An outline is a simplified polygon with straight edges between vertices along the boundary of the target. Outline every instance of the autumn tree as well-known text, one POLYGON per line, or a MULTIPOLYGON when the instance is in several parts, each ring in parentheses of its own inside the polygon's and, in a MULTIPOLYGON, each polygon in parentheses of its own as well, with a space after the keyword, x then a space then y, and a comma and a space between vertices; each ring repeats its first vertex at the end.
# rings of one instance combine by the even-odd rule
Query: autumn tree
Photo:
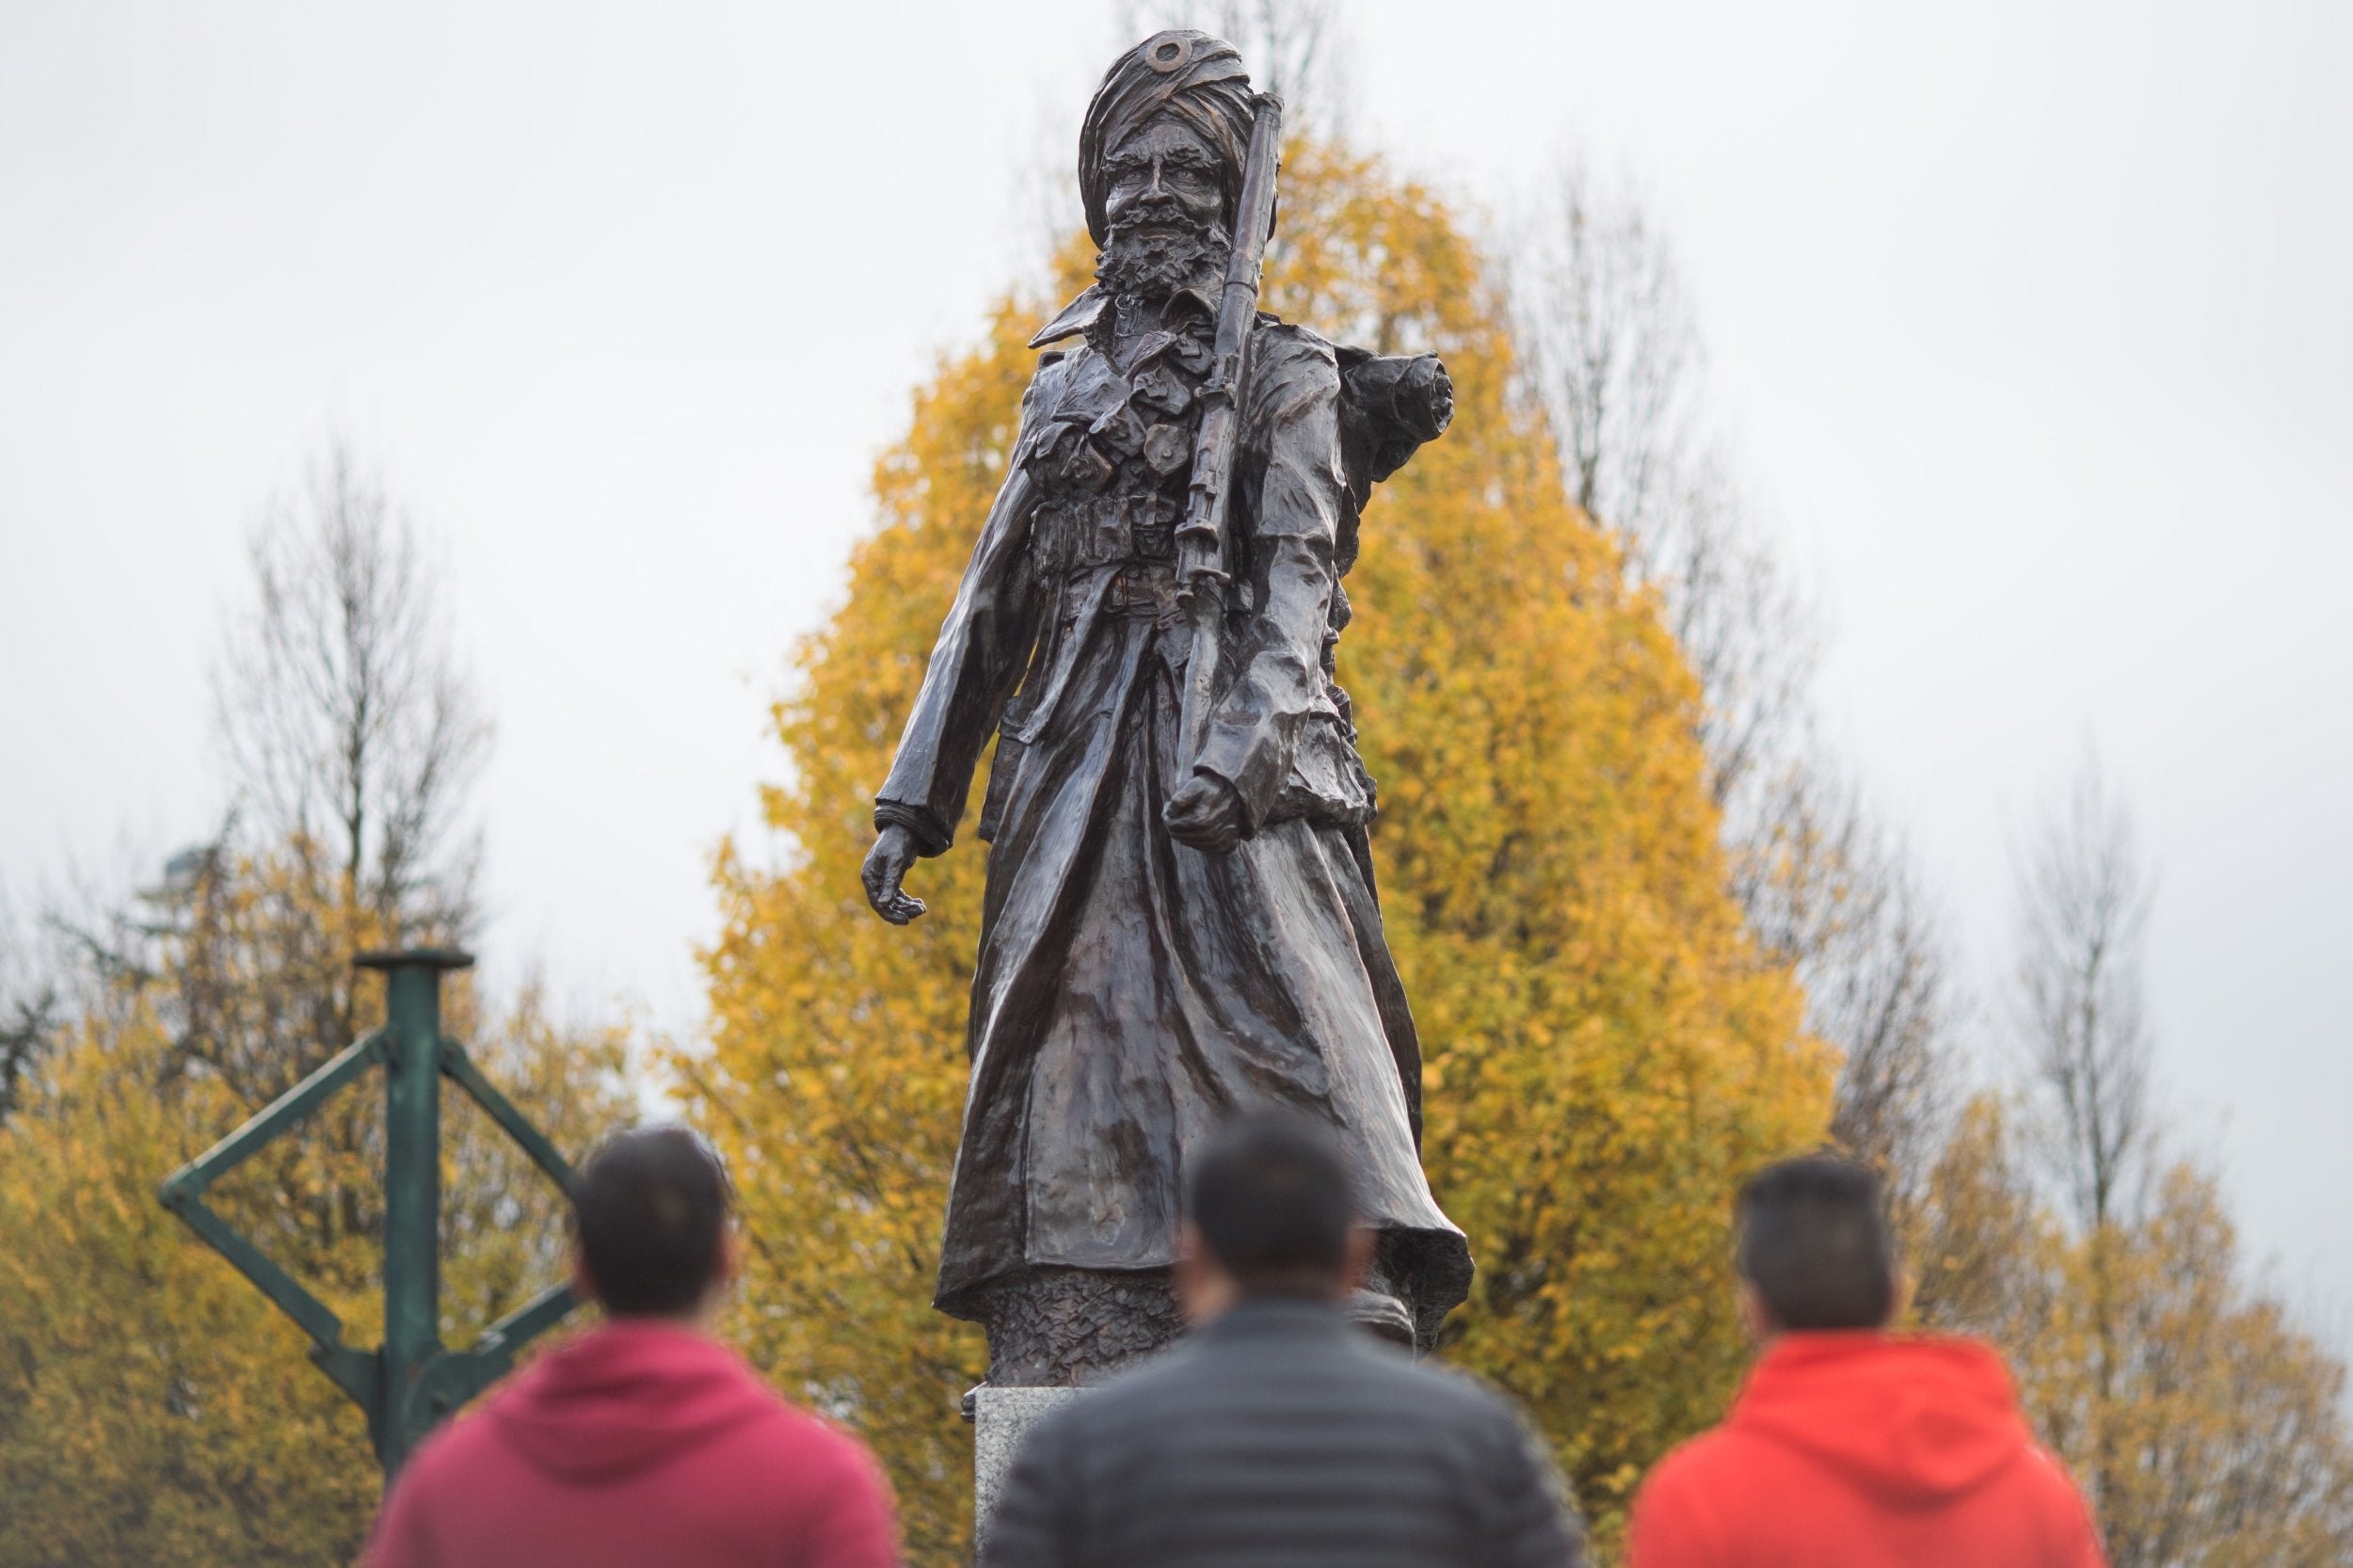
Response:
POLYGON ((2055 1264, 2064 1246, 2064 1232, 2034 1179, 2024 1111, 2017 1098, 1988 1091, 1975 1096, 1961 1108, 1923 1183, 1903 1238, 1906 1267, 1912 1280, 1911 1311, 1915 1324, 1934 1331, 1977 1334, 2013 1352, 2031 1344, 2057 1309, 2062 1285, 2055 1264))
POLYGON ((2019 871, 2016 1025, 2042 1101, 2053 1113, 2048 1148, 2084 1257, 2089 1287, 2084 1347, 2090 1397, 2085 1412, 2089 1487, 2102 1513, 2122 1480, 2114 1421, 2121 1366, 2119 1321, 2124 1232, 2141 1217, 2138 1185, 2148 1169, 2155 1134, 2150 1079, 2153 1043, 2144 1026, 2141 987, 2142 951, 2151 898, 2128 811, 2105 788, 2095 762, 2088 761, 2063 807, 2041 821, 2019 871))
POLYGON ((5 896, 0 894, 0 1127, 4 1127, 19 1107, 37 1068, 53 1048, 63 1027, 63 1000, 56 974, 34 957, 35 940, 5 896))
POLYGON ((1968 1108, 1928 1189, 1923 1241, 1912 1255, 1923 1324, 1983 1336, 2005 1349, 2035 1430, 2086 1485, 2117 1568, 2242 1568, 2343 1563, 2353 1551, 2353 1444, 2345 1419, 2345 1367, 2268 1290, 2253 1284, 2213 1173, 2191 1160, 2170 1159, 2153 1174, 2146 1202, 2097 1238, 2078 1232, 2033 1180, 2031 1144, 2013 1109, 1987 1097, 1968 1108))
POLYGON ((2021 944, 2009 1012, 2027 1071, 2015 1091, 1970 1094, 1955 1059, 1965 1004, 1945 920, 1900 837, 1876 821, 1853 778, 1815 735, 1809 712, 1816 619, 1742 507, 1704 398, 1705 355, 1673 251, 1638 194, 1572 165, 1522 240, 1513 280, 1529 380, 1555 432, 1572 498, 1622 539, 1632 573, 1657 589, 1705 694, 1701 729, 1724 817, 1733 884, 1763 956, 1795 965, 1808 990, 1808 1024, 1841 1053, 1833 1136, 1888 1171, 1924 1325, 1985 1334, 2013 1357, 2037 1427, 2088 1481, 2120 1564, 2331 1560, 2344 1550, 2345 1452, 2338 1410, 2342 1368, 2265 1293, 2249 1287, 2212 1173, 2166 1150, 2151 1096, 2152 1052, 2138 975, 2150 891, 2124 810, 2092 771, 2038 827, 2021 873, 2021 944))
MULTIPOLYGON (((0 1564, 88 1561, 220 1562, 349 1560, 372 1514, 378 1479, 357 1410, 304 1360, 302 1336, 155 1203, 155 1184, 381 1016, 381 988, 351 964, 368 947, 458 938, 468 926, 476 847, 464 826, 463 793, 487 736, 437 604, 440 578, 378 482, 337 444, 296 503, 276 508, 254 538, 254 611, 232 631, 219 665, 219 727, 232 802, 215 841, 175 858, 159 883, 87 919, 53 918, 73 964, 40 994, 70 999, 0 1137, 0 1298, 18 1303, 0 1328, 0 1471, 9 1475, 11 1507, 0 1519, 0 1564)), ((353 1342, 371 1343, 380 1326, 380 1096, 349 1090, 213 1189, 214 1206, 343 1317, 353 1342)), ((552 1277, 563 1243, 559 1195, 462 1095, 445 1095, 444 1338, 460 1343, 552 1277)), ((443 1022, 562 1147, 582 1148, 620 1112, 624 1032, 555 1020, 534 986, 493 1013, 459 984, 443 1022)))
POLYGON ((2353 1438, 2345 1422, 2345 1366, 2250 1278, 2213 1171, 2172 1151, 2162 1132, 2141 978, 2152 884, 2123 803, 2089 762, 2063 799, 2038 821, 2020 862, 2013 1022, 2026 1082, 2007 1100, 1983 1096, 1964 1112, 1926 1186, 1913 1256, 1919 1316, 1928 1326, 1983 1334, 2009 1352, 2035 1428, 2083 1480, 2118 1568, 2203 1568, 2343 1562, 2353 1550, 2353 1438))
POLYGON ((2075 1225, 2088 1236, 2134 1217, 2158 1136, 2152 1083, 2153 1043, 2145 1019, 2144 951, 2153 892, 2129 810, 2106 784, 2096 759, 2088 759, 2063 803, 2038 822, 2018 871, 2015 1027, 2032 1075, 2055 1118, 2048 1150, 2075 1225))
MULTIPOLYGON (((1372 840, 1389 938, 1413 998, 1427 1054, 1427 1163, 1441 1202, 1469 1234, 1481 1272, 1445 1351, 1528 1400, 1607 1535, 1641 1468, 1720 1410, 1742 1362, 1721 1235, 1739 1174, 1818 1139, 1827 1120, 1828 1060, 1801 1032, 1801 997, 1786 971, 1759 961, 1730 898, 1694 716, 1699 693, 1647 591, 1628 581, 1618 544, 1568 504, 1546 429, 1513 403, 1513 333, 1482 260, 1435 194, 1327 143, 1290 146, 1268 304, 1285 317, 1381 350, 1442 354, 1457 387, 1457 419, 1368 509, 1340 663, 1384 803, 1372 840)), ((853 552, 845 606, 795 651, 793 685, 775 708, 782 780, 762 791, 768 841, 728 845, 715 867, 725 930, 710 952, 711 1048, 680 1064, 695 1109, 736 1167, 754 1248, 738 1329, 782 1384, 858 1427, 897 1480, 916 1560, 954 1561, 968 1530, 968 1450, 955 1404, 985 1362, 978 1334, 928 1305, 965 1070, 965 1012, 984 862, 968 847, 922 865, 926 920, 894 930, 867 913, 858 878, 872 802, 942 616, 1002 472, 1033 357, 1023 341, 1056 300, 1008 299, 979 344, 948 359, 914 398, 908 435, 876 465, 877 528, 853 552)), ((1075 292, 1089 256, 1076 244, 1062 258, 1063 284, 1075 292)))
POLYGON ((1803 728, 1821 636, 1817 615, 1745 505, 1707 406, 1705 354, 1693 301, 1672 246, 1641 192, 1625 180, 1607 181, 1580 159, 1559 169, 1529 219, 1514 231, 1513 304, 1527 385, 1553 432, 1570 501, 1618 537, 1633 575, 1660 594, 1670 627, 1700 681, 1704 699, 1698 716, 1709 763, 1709 789, 1731 812, 1734 842, 1758 833, 1773 777, 1809 744, 1803 728))
POLYGON ((1513 233, 1513 296, 1526 386, 1551 426, 1570 500, 1617 538, 1634 578, 1658 594, 1668 624, 1700 684, 1697 728, 1708 760, 1708 788, 1721 808, 1731 880, 1765 963, 1795 967, 1809 994, 1808 1027, 1842 1054, 1833 1132, 1840 1144, 1890 1171, 1901 1204, 1909 1205, 1942 1143, 1960 1091, 1956 1025, 1961 1011, 1944 918, 1901 835, 1878 819, 1849 770, 1818 736, 1811 695, 1822 636, 1821 616, 1745 502, 1706 394, 1706 360, 1693 301, 1670 241, 1639 188, 1569 160, 1513 233))
POLYGON ((170 1043, 149 1008, 128 1020, 92 1020, 67 1043, 0 1142, 0 1468, 7 1476, 8 1507, 0 1512, 0 1563, 136 1562, 176 1565, 347 1561, 372 1511, 363 1439, 355 1443, 344 1397, 303 1362, 304 1336, 152 1201, 156 1178, 209 1141, 201 1128, 234 1126, 242 1108, 216 1080, 156 1090, 170 1043))
MULTIPOLYGON (((156 1008, 136 994, 113 1012, 78 1020, 0 1142, 0 1462, 8 1505, 0 1512, 0 1566, 121 1561, 161 1565, 311 1564, 352 1561, 376 1507, 379 1480, 357 1410, 308 1363, 306 1337, 153 1200, 156 1182, 252 1111, 218 1077, 167 1078, 175 1042, 156 1008)), ((477 1168, 491 1134, 458 1119, 451 1099, 452 1199, 467 1213, 466 1240, 445 1242, 445 1338, 459 1343, 547 1281, 562 1227, 549 1208, 502 1167, 508 1208, 492 1226, 477 1168)), ((573 1075, 612 1068, 619 1036, 560 1025, 529 995, 469 1044, 560 1145, 576 1149, 599 1133, 616 1110, 573 1075)), ((381 1332, 370 1233, 296 1247, 274 1238, 269 1251, 314 1288, 363 1345, 381 1332)), ((248 1234, 264 1235, 284 1194, 281 1173, 216 1189, 217 1206, 248 1234)))
POLYGON ((2136 1223, 2115 1225, 2097 1250, 2080 1237, 2067 1256, 2063 1309, 2045 1328, 2051 1351, 2039 1357, 2029 1407, 2054 1433, 2069 1435, 2059 1451, 2097 1483, 2096 1512, 2116 1568, 2172 1568, 2176 1565, 2335 1564, 2353 1555, 2353 1451, 2345 1416, 2345 1368, 2265 1291, 2252 1288, 2215 1176, 2193 1160, 2174 1160, 2153 1176, 2154 1189, 2136 1223))
POLYGON ((1907 1225, 1929 1169, 1949 1134, 1966 1080, 1960 1058, 1961 1025, 1967 1009, 1953 957, 1953 935, 1907 843, 1851 798, 1854 786, 1833 778, 1819 761, 1785 775, 1765 847, 1766 866, 1744 902, 1755 927, 1758 910, 1771 908, 1789 920, 1778 938, 1761 937, 1768 951, 1797 966, 1808 991, 1808 1025, 1841 1053, 1831 1133, 1834 1142, 1887 1173, 1899 1224, 1907 1225), (1817 812, 1815 802, 1827 792, 1834 800, 1817 812))
POLYGON ((2015 1028, 2046 1118, 2045 1151, 2069 1241, 2059 1262, 2065 1283, 2036 1355, 2033 1391, 2045 1428, 2083 1472, 2119 1568, 2169 1568, 2175 1563, 2340 1562, 2353 1543, 2353 1450, 2344 1416, 2345 1367, 2295 1324, 2278 1303, 2249 1288, 2216 1178, 2196 1161, 2169 1154, 2153 1096, 2154 1044, 2145 1008, 2145 944, 2154 888, 2127 808, 2089 757, 2066 796, 2039 820, 2019 868, 2015 1028))
MULTIPOLYGON (((282 928, 278 987, 302 1019, 236 1011, 259 993, 191 963, 181 994, 188 1032, 248 1096, 297 1077, 354 1031, 354 984, 347 957, 360 945, 463 940, 472 924, 480 843, 466 824, 463 801, 487 754, 491 730, 457 654, 442 601, 446 589, 417 530, 374 472, 338 437, 311 467, 298 496, 275 501, 248 544, 253 604, 230 630, 215 670, 216 728, 235 790, 236 812, 216 853, 270 855, 301 907, 340 912, 341 927, 296 921, 282 928)), ((190 930, 201 949, 204 912, 199 907, 190 930)))

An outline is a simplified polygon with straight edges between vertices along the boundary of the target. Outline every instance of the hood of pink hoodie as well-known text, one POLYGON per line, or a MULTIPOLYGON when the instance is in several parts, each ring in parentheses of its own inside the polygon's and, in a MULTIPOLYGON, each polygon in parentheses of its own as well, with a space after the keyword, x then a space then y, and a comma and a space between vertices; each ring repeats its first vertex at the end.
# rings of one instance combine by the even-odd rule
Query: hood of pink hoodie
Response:
POLYGON ((1776 1338, 1755 1367, 1728 1417, 1727 1427, 1805 1452, 1894 1508, 1915 1508, 1945 1503, 1984 1486, 2032 1449, 2033 1439, 2002 1361, 1989 1347, 1965 1339, 1838 1332, 1788 1334, 1776 1338))
POLYGON ((611 1482, 671 1459, 776 1411, 777 1402, 749 1368, 729 1350, 691 1330, 668 1324, 626 1320, 607 1323, 534 1361, 483 1413, 516 1452, 549 1475, 577 1483, 611 1482))

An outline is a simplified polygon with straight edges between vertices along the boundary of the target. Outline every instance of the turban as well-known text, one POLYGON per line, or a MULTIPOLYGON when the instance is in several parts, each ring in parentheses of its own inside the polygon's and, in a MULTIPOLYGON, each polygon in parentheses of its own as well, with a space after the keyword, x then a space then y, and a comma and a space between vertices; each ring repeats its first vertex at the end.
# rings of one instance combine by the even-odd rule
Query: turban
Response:
POLYGON ((1158 33, 1118 58, 1110 68, 1087 109, 1080 138, 1079 177, 1088 230, 1098 248, 1107 242, 1108 227, 1105 211, 1109 184, 1104 166, 1108 153, 1163 110, 1175 114, 1219 154, 1223 167, 1225 202, 1230 212, 1237 204, 1253 120, 1254 96, 1238 51, 1231 44, 1197 31, 1175 29, 1158 33))

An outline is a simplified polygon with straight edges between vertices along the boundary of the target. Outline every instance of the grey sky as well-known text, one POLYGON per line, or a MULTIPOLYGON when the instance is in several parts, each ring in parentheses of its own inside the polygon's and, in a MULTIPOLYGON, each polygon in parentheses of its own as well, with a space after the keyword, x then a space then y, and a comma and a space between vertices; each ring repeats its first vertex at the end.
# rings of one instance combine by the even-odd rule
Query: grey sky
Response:
MULTIPOLYGON (((104 871, 198 837, 220 805, 205 741, 205 668, 257 510, 339 423, 447 544, 464 634, 501 727, 483 796, 496 919, 483 944, 494 982, 538 961, 578 1006, 626 995, 683 1031, 699 1005, 690 946, 712 925, 705 857, 778 766, 763 721, 788 641, 836 604, 872 458, 904 424, 908 392, 1034 250, 1038 166, 1059 160, 1114 37, 1095 0, 858 8, 26 4, 0 6, 0 885, 24 904, 74 862, 104 871)), ((1980 984, 1997 982, 2008 923, 2008 839, 2094 736, 2160 864, 2153 1007, 2176 1122, 2227 1162, 2250 1240, 2294 1288, 2353 1304, 2346 902, 2353 857, 2343 805, 2353 766, 2353 7, 2315 4, 1593 5, 1357 0, 1349 6, 1359 136, 1465 195, 1485 219, 1524 208, 1571 142, 1642 178, 1685 254, 1746 475, 1837 610, 1825 713, 1948 897, 1980 984)))

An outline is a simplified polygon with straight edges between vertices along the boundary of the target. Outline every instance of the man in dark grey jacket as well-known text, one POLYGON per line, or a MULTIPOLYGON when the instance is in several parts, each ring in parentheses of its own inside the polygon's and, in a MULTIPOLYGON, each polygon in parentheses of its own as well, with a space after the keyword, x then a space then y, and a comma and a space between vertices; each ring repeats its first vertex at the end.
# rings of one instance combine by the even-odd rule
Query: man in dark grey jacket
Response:
POLYGON ((983 1568, 1577 1568, 1583 1541, 1548 1463, 1507 1403, 1466 1379, 1419 1367, 1351 1323, 1343 1304, 1369 1251, 1339 1158, 1319 1129, 1289 1120, 1254 1118, 1235 1124, 1206 1149, 1193 1170, 1177 1288, 1197 1328, 1187 1341, 1141 1370, 1077 1399, 1037 1426, 1017 1455, 982 1544, 983 1568))

